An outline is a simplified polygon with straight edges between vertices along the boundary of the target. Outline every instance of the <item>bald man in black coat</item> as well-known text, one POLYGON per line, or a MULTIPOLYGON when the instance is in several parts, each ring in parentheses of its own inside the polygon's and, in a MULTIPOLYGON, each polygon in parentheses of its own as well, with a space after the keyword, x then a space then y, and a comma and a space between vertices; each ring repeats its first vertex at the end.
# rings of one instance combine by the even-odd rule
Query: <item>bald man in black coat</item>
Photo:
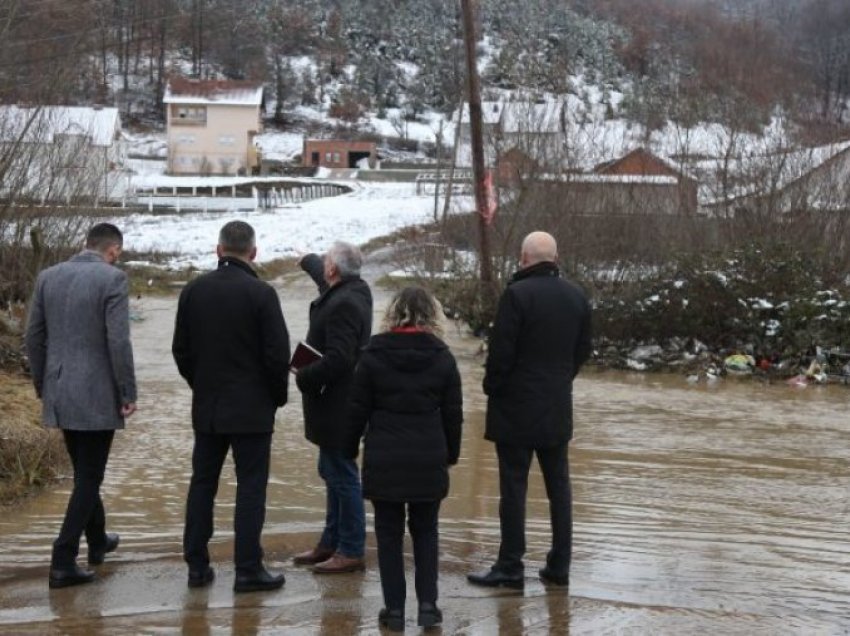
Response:
POLYGON ((520 267, 501 296, 490 340, 483 388, 488 397, 485 438, 495 443, 499 462, 501 547, 497 561, 489 570, 467 576, 471 583, 485 586, 522 588, 524 584, 523 561, 525 550, 525 507, 528 475, 532 458, 536 454, 542 471, 550 504, 552 541, 546 564, 538 573, 545 583, 568 586, 572 538, 571 495, 568 467, 567 447, 572 435, 572 382, 591 353, 591 310, 584 293, 575 285, 561 278, 557 262, 557 247, 553 236, 543 232, 533 232, 523 240, 520 267))

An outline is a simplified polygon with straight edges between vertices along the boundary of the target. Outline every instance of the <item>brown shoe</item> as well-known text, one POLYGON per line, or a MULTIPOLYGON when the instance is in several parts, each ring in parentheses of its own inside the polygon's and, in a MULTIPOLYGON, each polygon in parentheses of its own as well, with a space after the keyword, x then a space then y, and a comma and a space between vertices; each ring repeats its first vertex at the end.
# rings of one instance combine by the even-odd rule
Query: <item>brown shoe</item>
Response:
POLYGON ((365 570, 365 562, 364 558, 348 557, 338 553, 336 553, 325 561, 317 564, 313 568, 313 572, 319 574, 327 574, 346 573, 365 570))
POLYGON ((333 549, 317 545, 317 546, 310 550, 296 555, 293 559, 293 563, 296 565, 314 565, 327 560, 335 554, 333 549))

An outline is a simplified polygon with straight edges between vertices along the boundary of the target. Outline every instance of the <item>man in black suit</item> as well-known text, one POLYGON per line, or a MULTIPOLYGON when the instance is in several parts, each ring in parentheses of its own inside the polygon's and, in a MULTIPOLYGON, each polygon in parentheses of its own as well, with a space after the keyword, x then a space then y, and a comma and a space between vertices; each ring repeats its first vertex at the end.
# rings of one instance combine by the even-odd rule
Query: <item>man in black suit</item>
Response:
POLYGON ((242 592, 277 589, 284 584, 284 575, 269 573, 263 565, 260 539, 265 517, 265 504, 275 412, 287 402, 289 347, 288 333, 277 294, 271 286, 259 280, 250 263, 256 258, 255 232, 249 224, 235 220, 222 227, 217 248, 218 268, 195 279, 184 288, 179 300, 172 350, 179 371, 193 390, 192 417, 195 439, 192 461, 193 472, 187 500, 183 555, 189 567, 188 587, 202 587, 212 582, 215 574, 209 564, 208 542, 213 533, 213 506, 223 462, 231 448, 236 469, 237 487, 234 521, 235 539, 235 592, 242 592))
POLYGON ((556 241, 545 232, 533 232, 523 240, 520 260, 521 268, 513 277, 500 300, 490 340, 483 388, 488 397, 485 438, 495 442, 499 464, 501 545, 497 561, 488 571, 468 575, 468 580, 476 585, 522 588, 524 584, 523 561, 525 550, 525 508, 528 474, 532 458, 536 454, 542 471, 550 504, 552 543, 545 567, 538 572, 545 583, 565 586, 569 584, 572 537, 571 492, 568 468, 567 447, 572 435, 572 382, 591 352, 591 310, 585 295, 577 286, 560 278, 556 241))
POLYGON ((368 284, 360 278, 362 256, 357 246, 337 241, 322 259, 313 253, 302 258, 301 265, 319 286, 320 296, 310 305, 310 320, 307 342, 323 354, 322 358, 297 371, 296 382, 302 394, 306 438, 319 447, 318 471, 327 488, 327 504, 325 528, 315 548, 294 557, 294 563, 301 565, 312 565, 314 572, 324 574, 351 572, 364 569, 365 529, 365 514, 360 481, 356 462, 348 457, 344 442, 347 429, 348 403, 354 372, 361 350, 370 340, 372 316, 372 297, 368 284))

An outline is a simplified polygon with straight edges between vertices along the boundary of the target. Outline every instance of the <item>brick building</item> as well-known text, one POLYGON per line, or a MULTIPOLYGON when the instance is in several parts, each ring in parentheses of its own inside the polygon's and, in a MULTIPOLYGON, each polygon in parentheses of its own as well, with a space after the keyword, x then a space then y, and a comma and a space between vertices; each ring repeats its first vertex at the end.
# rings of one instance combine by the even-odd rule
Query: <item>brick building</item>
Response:
POLYGON ((377 145, 372 141, 343 140, 337 139, 305 139, 303 143, 302 165, 306 167, 323 167, 341 169, 352 169, 357 168, 362 160, 366 159, 370 168, 376 168, 378 164, 377 145))

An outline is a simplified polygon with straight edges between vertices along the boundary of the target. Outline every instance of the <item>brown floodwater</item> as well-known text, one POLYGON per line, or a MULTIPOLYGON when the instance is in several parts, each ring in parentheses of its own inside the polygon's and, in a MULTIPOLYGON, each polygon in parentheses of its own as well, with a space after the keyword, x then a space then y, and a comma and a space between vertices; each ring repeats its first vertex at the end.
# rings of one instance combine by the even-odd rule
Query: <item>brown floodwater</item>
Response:
MULTIPOLYGON (((461 461, 452 471, 452 488, 441 512, 441 604, 446 615, 443 633, 486 634, 594 634, 791 633, 842 634, 850 631, 850 548, 848 490, 850 475, 848 390, 837 386, 801 389, 724 380, 713 386, 691 386, 680 376, 586 371, 575 385, 576 435, 570 453, 575 505, 574 555, 570 593, 545 589, 535 578, 549 545, 548 504, 536 465, 529 485, 527 579, 524 594, 483 590, 466 585, 465 573, 493 562, 498 546, 498 474, 492 445, 482 439, 485 401, 480 389, 483 359, 478 341, 451 327, 447 337, 463 370, 466 419, 461 461)), ((103 489, 110 529, 121 533, 121 548, 99 569, 100 579, 92 585, 48 592, 46 577, 50 545, 58 529, 70 486, 68 480, 0 515, 0 633, 299 634, 376 633, 376 614, 382 605, 373 540, 370 535, 367 573, 323 578, 286 564, 293 552, 313 545, 324 516, 324 488, 316 473, 316 449, 304 440, 299 396, 293 385, 289 404, 277 415, 264 542, 270 564, 286 567, 287 585, 280 593, 232 595, 232 519, 235 479, 230 462, 223 471, 212 550, 219 578, 210 589, 188 591, 180 553, 184 500, 189 478, 192 435, 189 419, 190 394, 171 361, 170 341, 177 298, 148 298, 132 303, 141 320, 132 324, 140 389, 139 412, 116 438, 103 489)), ((284 280, 279 290, 293 342, 306 334, 307 307, 315 289, 303 277, 284 280)), ((408 633, 415 620, 412 578, 408 577, 408 633)), ((377 290, 377 308, 384 306, 388 293, 377 290)))

